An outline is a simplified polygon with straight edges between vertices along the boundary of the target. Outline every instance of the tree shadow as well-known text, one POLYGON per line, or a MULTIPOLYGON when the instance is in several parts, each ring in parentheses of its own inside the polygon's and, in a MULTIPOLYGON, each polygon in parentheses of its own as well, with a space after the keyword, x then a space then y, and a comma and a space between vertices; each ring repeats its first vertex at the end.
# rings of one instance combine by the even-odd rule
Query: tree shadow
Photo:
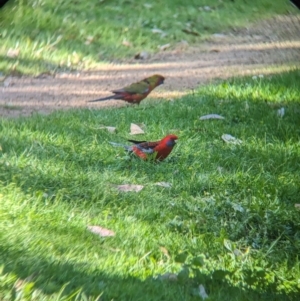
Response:
MULTIPOLYGON (((65 284, 68 283, 63 292, 62 296, 66 296, 79 291, 89 298, 95 298, 101 295, 101 300, 105 301, 112 300, 177 300, 179 295, 181 300, 199 300, 199 279, 205 288, 207 293, 212 299, 217 296, 224 295, 223 300, 298 300, 298 292, 283 293, 277 292, 272 284, 265 285, 263 277, 259 277, 258 274, 252 279, 253 271, 248 271, 249 276, 258 287, 248 287, 240 288, 231 284, 225 277, 229 272, 216 270, 210 274, 198 274, 198 279, 187 278, 176 281, 172 281, 164 280, 160 277, 149 277, 143 280, 137 277, 108 274, 101 267, 95 267, 91 269, 89 262, 73 263, 64 261, 60 262, 55 262, 33 255, 26 249, 16 249, 16 246, 11 246, 7 244, 0 247, 0 254, 3 254, 6 263, 4 269, 3 274, 12 273, 25 283, 30 282, 34 282, 34 289, 38 289, 45 294, 58 293, 65 284)), ((20 287, 14 286, 10 286, 12 296, 16 289, 20 291, 20 287)), ((75 296, 71 299, 79 298, 75 296)))

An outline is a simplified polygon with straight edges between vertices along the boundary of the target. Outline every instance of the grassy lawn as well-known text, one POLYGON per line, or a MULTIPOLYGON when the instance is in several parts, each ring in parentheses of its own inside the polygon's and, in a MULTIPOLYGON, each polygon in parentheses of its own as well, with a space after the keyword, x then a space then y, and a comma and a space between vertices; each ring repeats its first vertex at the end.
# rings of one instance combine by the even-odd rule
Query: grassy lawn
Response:
POLYGON ((204 0, 192 0, 188 1, 178 0, 151 1, 145 0, 136 1, 132 0, 91 0, 87 1, 65 0, 56 1, 48 0, 12 0, 0 10, 0 70, 4 73, 25 73, 36 74, 40 72, 77 68, 86 68, 93 67, 108 60, 131 58, 137 53, 144 51, 151 53, 158 51, 159 47, 166 44, 170 44, 170 50, 183 40, 191 44, 195 44, 214 33, 247 25, 251 22, 292 10, 287 0, 238 0, 234 1, 204 0))
POLYGON ((300 185, 300 102, 300 70, 261 78, 241 78, 199 88, 195 93, 175 101, 160 101, 149 98, 138 107, 98 110, 77 110, 14 120, 1 119, 0 200, 0 261, 2 268, 0 275, 0 300, 67 300, 75 297, 79 300, 143 300, 199 300, 198 285, 203 284, 210 300, 299 300, 300 265, 299 260, 300 238, 300 211, 294 206, 299 203, 300 185), (124 142, 129 136, 130 122, 145 124, 145 134, 137 137, 141 139, 157 139, 171 132, 179 136, 178 144, 166 161, 156 164, 128 157, 122 149, 112 147, 107 141, 124 142), (87 225, 98 225, 112 230, 117 234, 113 237, 100 238, 86 230, 87 225), (118 192, 112 184, 139 184, 145 186, 141 192, 118 192), (220 138, 225 133, 242 140, 241 144, 227 144, 220 138), (221 114, 226 119, 200 121, 199 116, 212 113, 221 114), (161 280, 159 276, 167 273, 177 274, 177 281, 161 280), (98 128, 102 125, 118 127, 116 134, 98 128), (171 182, 172 188, 158 187, 155 182, 171 182), (277 111, 284 106, 284 117, 278 116, 277 111))

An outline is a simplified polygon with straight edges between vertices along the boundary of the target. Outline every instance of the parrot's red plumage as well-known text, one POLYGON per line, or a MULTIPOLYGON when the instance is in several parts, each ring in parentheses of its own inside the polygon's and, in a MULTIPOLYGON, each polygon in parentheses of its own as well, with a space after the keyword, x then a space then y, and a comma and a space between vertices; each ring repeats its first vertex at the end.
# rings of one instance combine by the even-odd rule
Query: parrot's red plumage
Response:
POLYGON ((115 146, 119 146, 123 147, 130 152, 134 153, 139 157, 145 160, 147 159, 149 154, 155 154, 155 155, 154 159, 157 160, 161 161, 168 157, 176 143, 176 140, 179 138, 175 135, 171 134, 165 137, 159 141, 151 142, 143 141, 127 140, 133 143, 135 144, 131 146, 128 146, 112 142, 110 142, 111 144, 115 146))
POLYGON ((134 104, 138 104, 145 98, 146 98, 151 91, 158 86, 164 83, 165 78, 160 75, 156 74, 152 76, 147 78, 146 78, 139 82, 135 83, 132 84, 121 89, 111 91, 115 94, 107 97, 101 98, 94 100, 88 101, 90 102, 105 101, 103 100, 118 99, 123 100, 130 103, 134 104))

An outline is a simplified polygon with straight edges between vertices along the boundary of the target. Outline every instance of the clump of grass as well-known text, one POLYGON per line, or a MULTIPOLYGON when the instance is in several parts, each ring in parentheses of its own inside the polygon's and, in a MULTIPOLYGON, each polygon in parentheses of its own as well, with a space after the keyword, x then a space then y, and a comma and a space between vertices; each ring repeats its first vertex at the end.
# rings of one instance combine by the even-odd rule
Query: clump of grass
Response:
POLYGON ((285 13, 289 7, 286 0, 275 1, 269 0, 257 1, 225 1, 221 2, 217 0, 205 1, 175 1, 171 0, 150 2, 145 0, 137 1, 132 0, 128 1, 119 0, 111 1, 52 1, 48 0, 38 1, 23 1, 19 0, 10 2, 0 10, 0 70, 4 72, 38 73, 44 71, 52 71, 76 68, 87 68, 108 60, 116 60, 131 57, 141 51, 156 52, 161 45, 169 44, 173 47, 183 40, 187 41, 191 44, 196 44, 211 34, 245 25, 250 22, 281 13, 285 13), (10 49, 17 50, 16 56, 6 56, 10 49))
POLYGON ((247 78, 232 80, 202 87, 194 94, 172 102, 156 102, 152 99, 145 100, 139 108, 134 107, 100 110, 77 110, 14 120, 1 120, 0 197, 0 261, 3 265, 0 284, 0 297, 5 300, 15 296, 28 300, 32 298, 39 300, 87 299, 122 300, 193 300, 198 293, 197 287, 202 283, 213 300, 266 300, 297 300, 299 271, 299 213, 295 207, 299 202, 300 118, 299 90, 300 70, 289 72, 257 79, 247 78), (178 145, 167 160, 159 164, 126 157, 124 150, 111 147, 108 141, 123 142, 129 135, 130 122, 145 123, 147 132, 140 139, 157 139, 172 131, 179 136, 178 145), (113 230, 117 236, 101 239, 86 230, 87 225, 99 225, 113 230), (120 193, 110 184, 144 184, 144 189, 138 193, 120 193), (225 132, 243 140, 239 145, 225 144, 221 137, 225 132), (167 273, 180 273, 176 283, 160 280, 158 276, 167 273), (224 120, 199 121, 199 116, 214 113, 224 116, 224 120), (117 126, 117 134, 98 129, 98 123, 117 126), (171 183, 171 188, 158 187, 154 183, 163 181, 171 183), (185 265, 183 269, 178 259, 183 252, 185 265), (285 107, 285 115, 281 118, 276 111, 285 107))

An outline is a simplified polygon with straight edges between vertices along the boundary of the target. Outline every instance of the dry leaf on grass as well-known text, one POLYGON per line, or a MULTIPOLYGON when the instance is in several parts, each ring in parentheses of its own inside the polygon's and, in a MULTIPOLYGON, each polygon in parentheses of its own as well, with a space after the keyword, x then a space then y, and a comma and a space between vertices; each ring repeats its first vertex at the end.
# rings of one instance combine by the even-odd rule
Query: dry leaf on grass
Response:
POLYGON ((234 249, 233 252, 236 257, 240 257, 244 255, 243 254, 239 249, 234 249))
POLYGON ((232 203, 232 205, 231 203, 232 207, 235 211, 243 212, 246 210, 242 207, 244 206, 242 206, 238 203, 232 203))
POLYGON ((199 36, 199 33, 195 31, 188 29, 182 29, 183 32, 189 34, 196 36, 199 36))
POLYGON ((122 45, 128 47, 132 47, 132 44, 128 41, 125 39, 122 41, 122 45))
POLYGON ((164 31, 158 28, 153 28, 151 31, 152 33, 157 34, 163 34, 164 32, 164 31))
POLYGON ((203 285, 201 283, 198 288, 199 288, 199 295, 204 301, 207 297, 208 299, 208 296, 203 285))
POLYGON ((227 35, 220 33, 216 33, 211 35, 214 37, 217 38, 226 38, 227 36, 227 35))
POLYGON ((136 59, 140 59, 144 60, 148 59, 150 55, 149 54, 149 53, 145 51, 141 51, 141 52, 136 54, 134 57, 136 59))
POLYGON ((277 115, 282 118, 284 116, 285 112, 285 108, 283 107, 277 110, 277 115))
POLYGON ((174 282, 178 280, 177 274, 171 273, 166 273, 162 275, 158 275, 160 276, 158 278, 162 280, 174 281, 174 282))
POLYGON ((132 191, 137 192, 141 191, 144 187, 143 185, 138 185, 128 184, 124 184, 122 185, 115 185, 115 186, 119 191, 124 192, 128 192, 132 191))
POLYGON ((115 232, 111 230, 98 226, 88 226, 87 229, 91 232, 95 234, 100 236, 101 237, 106 237, 115 236, 115 232))
POLYGON ((172 44, 168 43, 160 46, 158 46, 159 50, 163 51, 170 47, 171 45, 172 44))
POLYGON ((223 167, 219 166, 218 165, 217 170, 221 175, 223 173, 224 169, 223 167))
POLYGON ((130 131, 130 135, 133 135, 144 134, 144 132, 140 126, 136 124, 132 123, 131 122, 130 131))
POLYGON ((178 50, 182 49, 182 50, 189 46, 189 44, 186 40, 182 40, 176 44, 176 49, 178 50))
POLYGON ((242 142, 242 140, 236 138, 229 134, 224 134, 223 133, 222 138, 226 143, 237 144, 241 144, 242 142))
POLYGON ((14 285, 14 289, 17 291, 19 291, 29 282, 26 282, 26 281, 22 279, 18 279, 15 283, 14 285))
POLYGON ((215 119, 226 119, 222 116, 217 114, 210 114, 202 116, 198 119, 202 120, 215 119))
POLYGON ((159 186, 167 188, 171 188, 172 186, 172 184, 168 182, 156 182, 155 185, 158 186, 159 186))
POLYGON ((87 36, 86 38, 85 45, 89 45, 93 42, 94 38, 93 36, 87 36))
POLYGON ((161 39, 162 38, 167 36, 166 32, 165 32, 162 30, 158 28, 154 28, 151 30, 153 34, 160 34, 161 39))
POLYGON ((3 86, 6 87, 8 87, 12 85, 12 78, 11 77, 7 77, 3 82, 3 86))
POLYGON ((7 57, 11 58, 15 58, 19 56, 20 50, 18 49, 14 49, 10 48, 7 52, 7 57))
POLYGON ((116 127, 110 126, 101 126, 103 127, 99 127, 99 129, 105 129, 110 132, 113 133, 116 131, 116 127))
POLYGON ((203 9, 206 11, 212 11, 212 8, 208 6, 204 6, 203 9))
POLYGON ((164 247, 160 247, 161 252, 169 259, 170 259, 170 256, 168 250, 164 247))
POLYGON ((218 53, 222 51, 219 49, 213 48, 212 50, 211 48, 209 52, 212 53, 218 53))
POLYGON ((294 205, 297 210, 300 210, 300 204, 296 204, 294 205))

